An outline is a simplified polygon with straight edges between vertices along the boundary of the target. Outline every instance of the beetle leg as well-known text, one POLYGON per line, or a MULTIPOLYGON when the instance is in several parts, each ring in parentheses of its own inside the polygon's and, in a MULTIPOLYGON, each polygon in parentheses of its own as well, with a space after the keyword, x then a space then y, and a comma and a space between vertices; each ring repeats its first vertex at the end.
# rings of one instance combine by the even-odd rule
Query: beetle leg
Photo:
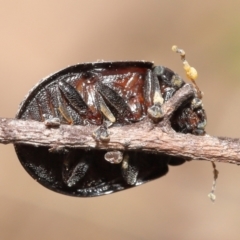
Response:
POLYGON ((122 162, 123 158, 123 153, 120 151, 108 151, 104 156, 105 160, 113 164, 118 164, 122 162))
POLYGON ((200 109, 197 110, 197 114, 200 121, 197 126, 197 127, 199 130, 203 130, 203 132, 207 124, 207 118, 204 110, 200 108, 200 109))
POLYGON ((60 89, 64 96, 68 101, 74 109, 75 109, 81 114, 86 114, 88 108, 82 97, 78 91, 71 85, 68 83, 64 81, 60 81, 58 84, 59 89, 60 89))
POLYGON ((101 141, 106 142, 110 141, 110 137, 108 131, 108 126, 109 128, 112 124, 111 122, 105 121, 104 120, 103 125, 102 125, 95 130, 92 135, 97 141, 101 141))
POLYGON ((107 119, 112 123, 113 123, 117 120, 116 119, 106 104, 103 99, 101 95, 99 93, 98 96, 98 101, 100 109, 100 110, 107 119))
POLYGON ((107 105, 104 99, 111 105, 116 109, 121 117, 127 117, 131 115, 131 111, 129 107, 125 102, 123 98, 117 94, 114 90, 107 86, 103 84, 102 84, 100 80, 97 84, 97 89, 99 93, 98 96, 98 102, 100 110, 103 114, 109 121, 104 121, 103 125, 96 129, 93 133, 93 137, 98 141, 100 140, 105 142, 110 140, 109 134, 107 130, 109 126, 113 124, 116 120, 115 116, 113 114, 107 105))
POLYGON ((85 176, 87 171, 89 168, 89 164, 87 160, 83 157, 76 163, 76 160, 74 160, 74 153, 69 152, 63 162, 62 175, 63 182, 69 187, 73 187, 75 185, 85 176))
POLYGON ((191 102, 191 106, 190 106, 193 111, 195 111, 198 117, 199 121, 197 125, 197 129, 194 130, 194 134, 199 135, 204 135, 205 131, 204 130, 207 124, 207 121, 205 111, 204 112, 203 107, 202 100, 197 97, 195 97, 191 102))
POLYGON ((45 126, 50 128, 53 127, 59 127, 60 125, 60 119, 57 117, 51 116, 53 115, 45 114, 46 113, 42 114, 42 118, 44 121, 45 126))
MULTIPOLYGON (((130 108, 122 97, 115 91, 100 81, 98 81, 97 85, 97 89, 98 91, 108 103, 116 109, 120 117, 124 119, 131 117, 132 115, 131 109, 130 108)), ((109 118, 109 117, 110 116, 106 117, 109 118)), ((103 108, 104 110, 104 107, 103 108)))
POLYGON ((147 109, 148 113, 152 118, 157 120, 162 118, 163 116, 163 114, 161 106, 163 104, 164 100, 162 96, 160 88, 159 81, 156 74, 153 72, 154 73, 150 73, 150 75, 147 79, 147 84, 144 86, 148 86, 147 89, 147 93, 148 92, 152 92, 153 104, 152 106, 147 109), (148 88, 152 88, 150 89, 148 89, 148 88))
POLYGON ((108 142, 110 139, 108 131, 108 127, 112 125, 116 120, 115 116, 112 113, 106 104, 102 96, 97 92, 96 93, 97 100, 98 106, 99 108, 102 113, 109 121, 104 120, 102 125, 95 130, 92 135, 98 141, 108 142))
POLYGON ((167 87, 165 90, 164 98, 166 102, 167 101, 173 96, 173 95, 176 91, 174 88, 167 87))
POLYGON ((193 110, 198 108, 203 107, 202 100, 196 97, 191 101, 191 109, 193 110))
MULTIPOLYGON (((45 125, 46 126, 51 128, 55 127, 59 127, 60 125, 60 119, 55 117, 53 118, 45 119, 44 123, 45 125)), ((45 117, 44 114, 43 117, 45 117)))
POLYGON ((122 175, 124 179, 127 183, 127 184, 131 185, 135 185, 137 181, 138 172, 139 172, 138 168, 133 164, 129 158, 129 155, 127 154, 125 154, 122 163, 122 175))
POLYGON ((144 82, 144 98, 147 105, 147 106, 151 106, 152 104, 153 87, 153 81, 152 72, 151 70, 147 70, 146 79, 144 82))
POLYGON ((73 124, 73 120, 71 116, 69 114, 67 110, 67 108, 66 104, 62 98, 61 94, 60 93, 58 89, 57 94, 57 103, 58 107, 57 112, 59 112, 58 114, 61 122, 64 121, 62 122, 67 122, 69 124, 73 124))

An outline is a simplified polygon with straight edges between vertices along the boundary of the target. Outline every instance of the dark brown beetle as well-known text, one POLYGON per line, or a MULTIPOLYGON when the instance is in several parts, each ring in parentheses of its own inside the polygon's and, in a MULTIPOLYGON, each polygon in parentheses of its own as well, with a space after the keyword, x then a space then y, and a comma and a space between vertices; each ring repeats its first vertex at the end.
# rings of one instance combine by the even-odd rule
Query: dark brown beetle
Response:
MULTIPOLYGON (((162 115, 161 105, 173 96, 175 92, 185 84, 182 78, 169 69, 162 66, 154 66, 152 62, 137 61, 135 62, 101 62, 81 64, 69 67, 47 77, 32 89, 21 105, 16 117, 19 119, 40 121, 50 125, 67 124, 85 125, 92 124, 98 126, 93 134, 97 141, 110 141, 107 128, 137 122, 149 117, 160 122, 162 115)), ((50 152, 48 148, 21 144, 16 144, 15 148, 20 162, 30 175, 42 185, 54 191, 72 196, 85 197, 99 196, 130 188, 165 175, 168 171, 168 164, 176 165, 181 164, 185 160, 163 155, 129 151, 128 152, 73 149, 63 149, 57 152, 50 152)), ((196 93, 196 97, 190 100, 174 114, 171 120, 172 126, 178 132, 198 134, 203 136, 206 123, 206 117, 201 102, 196 93)))

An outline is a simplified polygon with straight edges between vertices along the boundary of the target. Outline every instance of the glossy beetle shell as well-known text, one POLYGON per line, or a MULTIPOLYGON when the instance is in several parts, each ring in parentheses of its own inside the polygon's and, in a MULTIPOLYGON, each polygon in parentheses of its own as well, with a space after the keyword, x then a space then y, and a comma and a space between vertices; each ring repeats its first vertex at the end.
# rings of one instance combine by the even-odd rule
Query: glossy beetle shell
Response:
MULTIPOLYGON (((140 62, 105 62, 81 64, 69 67, 47 77, 32 89, 21 105, 16 117, 20 119, 42 121, 59 117, 61 124, 92 125, 101 126, 107 118, 112 120, 113 125, 131 124, 142 120, 148 116, 148 108, 154 104, 151 95, 146 94, 147 84, 153 76, 154 65, 149 62, 138 61, 140 62), (102 107, 109 109, 108 114, 103 114, 102 107)), ((137 168, 136 180, 130 184, 125 181, 120 164, 110 164, 104 157, 107 151, 74 149, 66 149, 57 153, 49 152, 48 147, 38 147, 16 143, 15 147, 19 160, 28 173, 42 185, 54 191, 72 196, 89 197, 103 195, 133 187, 162 176, 168 172, 168 164, 176 165, 181 164, 184 160, 162 155, 157 155, 148 153, 128 152, 130 166, 137 168), (73 178, 67 177, 77 170, 73 178)), ((190 100, 175 113, 171 120, 172 126, 176 131, 185 133, 204 134, 204 129, 206 118, 204 110, 200 107, 192 110, 190 100)), ((176 91, 180 87, 173 87, 170 82, 175 73, 167 68, 161 67, 162 71, 158 78, 163 99, 167 101, 176 91)))

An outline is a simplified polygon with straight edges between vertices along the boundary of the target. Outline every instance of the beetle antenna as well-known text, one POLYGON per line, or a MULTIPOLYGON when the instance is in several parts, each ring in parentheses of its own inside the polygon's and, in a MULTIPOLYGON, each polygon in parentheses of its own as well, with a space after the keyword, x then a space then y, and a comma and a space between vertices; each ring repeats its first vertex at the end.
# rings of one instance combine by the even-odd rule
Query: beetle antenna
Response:
POLYGON ((173 46, 172 47, 172 51, 173 51, 180 54, 182 62, 183 62, 183 67, 185 71, 187 76, 192 82, 197 92, 198 98, 202 99, 202 93, 197 85, 195 81, 198 76, 198 74, 195 68, 191 67, 189 64, 186 60, 185 55, 185 51, 181 49, 180 49, 175 45, 173 46))
POLYGON ((216 166, 214 162, 212 162, 213 169, 213 173, 214 177, 211 191, 208 195, 208 197, 212 200, 210 201, 215 202, 216 198, 215 192, 216 188, 216 181, 218 177, 219 172, 216 168, 216 166))

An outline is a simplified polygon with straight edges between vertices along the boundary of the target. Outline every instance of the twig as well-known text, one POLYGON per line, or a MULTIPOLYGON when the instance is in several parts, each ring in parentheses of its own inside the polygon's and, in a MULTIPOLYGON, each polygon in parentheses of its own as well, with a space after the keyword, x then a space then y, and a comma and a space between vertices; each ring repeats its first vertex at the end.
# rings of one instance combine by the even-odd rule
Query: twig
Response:
POLYGON ((98 142, 91 136, 97 126, 76 126, 62 125, 58 128, 47 128, 44 123, 28 120, 28 121, 13 119, 0 118, 0 143, 4 144, 15 143, 31 144, 37 146, 61 147, 90 149, 94 148, 98 149, 115 150, 132 150, 165 153, 170 155, 182 157, 186 159, 203 160, 240 164, 240 139, 212 137, 208 135, 202 136, 197 136, 190 134, 185 134, 177 133, 171 128, 169 120, 172 114, 184 101, 193 96, 194 92, 192 85, 186 84, 167 102, 163 106, 164 118, 160 123, 156 124, 146 118, 146 120, 134 124, 117 127, 113 127, 109 129, 110 135, 110 141, 106 143, 102 142, 98 142))

